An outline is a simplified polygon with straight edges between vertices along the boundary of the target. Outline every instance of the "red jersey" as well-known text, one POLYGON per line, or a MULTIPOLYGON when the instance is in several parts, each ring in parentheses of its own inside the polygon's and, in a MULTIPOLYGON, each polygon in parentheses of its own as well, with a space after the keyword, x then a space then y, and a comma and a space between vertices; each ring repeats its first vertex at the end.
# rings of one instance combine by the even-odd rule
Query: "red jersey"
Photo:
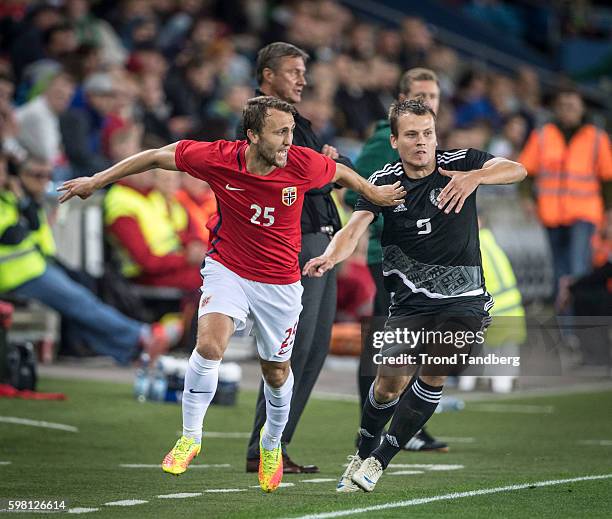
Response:
POLYGON ((303 202, 306 191, 324 186, 332 181, 336 171, 336 163, 331 159, 308 148, 294 145, 289 148, 286 167, 277 168, 265 176, 250 173, 246 168, 245 152, 248 145, 247 141, 226 141, 204 142, 184 140, 178 143, 175 154, 176 165, 181 170, 208 183, 215 194, 218 202, 219 219, 212 231, 210 256, 243 278, 271 284, 291 284, 301 279, 298 256, 301 246, 301 233, 300 222, 303 202))

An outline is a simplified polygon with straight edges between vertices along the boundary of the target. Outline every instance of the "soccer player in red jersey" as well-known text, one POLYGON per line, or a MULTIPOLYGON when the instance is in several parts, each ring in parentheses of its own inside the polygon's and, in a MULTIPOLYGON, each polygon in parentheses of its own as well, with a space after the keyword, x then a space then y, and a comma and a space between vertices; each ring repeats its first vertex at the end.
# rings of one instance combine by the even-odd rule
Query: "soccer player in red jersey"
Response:
POLYGON ((300 219, 305 192, 334 181, 359 192, 377 205, 388 206, 403 204, 405 192, 399 185, 374 186, 347 167, 308 148, 292 145, 295 108, 277 98, 262 96, 249 100, 244 110, 243 119, 247 135, 247 141, 218 141, 212 142, 182 141, 134 155, 91 177, 81 177, 65 182, 60 188, 60 203, 76 196, 85 199, 96 190, 124 177, 154 168, 184 171, 209 183, 217 198, 220 218, 212 231, 211 244, 202 269, 203 283, 199 312, 197 345, 189 360, 182 402, 183 416, 183 435, 164 459, 162 467, 165 472, 178 475, 185 471, 189 463, 200 451, 204 415, 216 391, 219 366, 232 333, 245 327, 247 316, 251 316, 262 370, 266 403, 266 421, 261 431, 259 481, 264 492, 274 491, 281 482, 283 471, 280 441, 289 413, 293 382, 289 361, 301 306, 302 291, 298 261, 300 245, 300 219))

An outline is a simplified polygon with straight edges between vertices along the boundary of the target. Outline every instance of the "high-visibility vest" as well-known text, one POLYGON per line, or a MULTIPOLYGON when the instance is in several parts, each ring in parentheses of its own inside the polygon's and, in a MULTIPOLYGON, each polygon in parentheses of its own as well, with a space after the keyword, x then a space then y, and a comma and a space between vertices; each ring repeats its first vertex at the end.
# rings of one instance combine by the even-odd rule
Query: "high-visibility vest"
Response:
POLYGON ((517 344, 524 342, 526 338, 525 313, 520 292, 517 287, 516 278, 509 260, 504 252, 496 241, 492 232, 487 229, 481 229, 479 235, 482 264, 487 290, 492 296, 495 303, 490 313, 493 318, 491 326, 487 329, 486 342, 488 346, 500 346, 505 343, 510 342, 517 344))
POLYGON ((529 174, 535 176, 536 197, 539 216, 544 226, 551 227, 570 225, 580 220, 598 225, 602 219, 604 208, 601 192, 601 180, 612 180, 612 155, 608 135, 591 124, 581 126, 567 144, 563 134, 556 125, 550 123, 532 132, 519 158, 529 174))
MULTIPOLYGON (((40 224, 38 229, 29 233, 23 241, 15 245, 6 245, 0 244, 0 293, 10 291, 33 279, 42 275, 46 269, 47 261, 46 257, 54 255, 56 250, 55 243, 44 211, 41 207, 39 211, 39 220, 40 224)), ((17 198, 9 191, 0 192, 0 236, 8 228, 18 223, 21 216, 19 211, 17 198)))
MULTIPOLYGON (((104 220, 107 227, 112 225, 119 218, 126 217, 135 219, 139 227, 144 239, 153 255, 161 257, 180 250, 182 246, 178 233, 186 228, 188 224, 188 216, 184 208, 179 203, 174 203, 169 207, 161 193, 154 191, 146 195, 128 186, 116 183, 109 191, 104 200, 104 220)), ((130 256, 126 248, 115 239, 111 238, 113 244, 116 248, 122 274, 128 278, 138 277, 142 272, 142 268, 130 256)))
POLYGON ((209 197, 201 204, 196 203, 185 191, 178 191, 176 194, 176 200, 186 209, 190 219, 196 223, 198 235, 203 243, 207 243, 208 241, 210 232, 206 226, 206 224, 212 215, 216 213, 217 209, 217 204, 214 196, 209 197))

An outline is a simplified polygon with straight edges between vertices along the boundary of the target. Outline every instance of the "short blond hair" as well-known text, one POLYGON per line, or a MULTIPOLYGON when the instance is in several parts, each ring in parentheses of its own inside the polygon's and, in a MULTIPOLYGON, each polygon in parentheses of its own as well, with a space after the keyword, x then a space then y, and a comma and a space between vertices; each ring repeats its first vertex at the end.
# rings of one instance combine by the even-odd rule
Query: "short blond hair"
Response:
POLYGON ((439 87, 439 80, 436 73, 432 70, 427 68, 418 67, 407 70, 401 77, 398 88, 400 94, 408 95, 410 91, 413 81, 434 81, 439 87))

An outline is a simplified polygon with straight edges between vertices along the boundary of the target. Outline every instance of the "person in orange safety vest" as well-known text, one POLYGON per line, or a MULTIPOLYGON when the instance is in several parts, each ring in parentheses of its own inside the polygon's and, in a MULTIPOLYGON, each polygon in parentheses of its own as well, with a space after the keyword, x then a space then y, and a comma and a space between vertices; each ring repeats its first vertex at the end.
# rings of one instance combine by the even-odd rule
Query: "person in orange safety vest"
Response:
POLYGON ((584 121, 585 109, 583 99, 577 91, 565 88, 557 93, 553 105, 555 120, 532 132, 519 158, 532 178, 539 219, 547 231, 553 257, 555 292, 558 288, 559 280, 565 276, 578 277, 591 271, 592 255, 591 240, 595 230, 601 224, 604 213, 604 199, 602 189, 606 195, 612 185, 612 156, 608 133, 584 121))

